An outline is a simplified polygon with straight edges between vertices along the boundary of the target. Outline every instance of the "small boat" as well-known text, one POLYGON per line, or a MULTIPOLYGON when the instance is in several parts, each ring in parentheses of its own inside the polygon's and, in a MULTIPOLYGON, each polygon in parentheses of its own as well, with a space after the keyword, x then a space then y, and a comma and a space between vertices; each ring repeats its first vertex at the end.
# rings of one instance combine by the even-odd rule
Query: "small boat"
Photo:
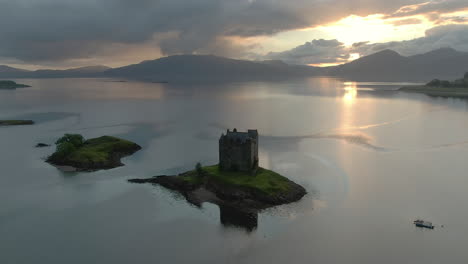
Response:
POLYGON ((414 223, 417 227, 432 229, 434 229, 434 225, 430 222, 418 219, 419 220, 415 220, 414 223))

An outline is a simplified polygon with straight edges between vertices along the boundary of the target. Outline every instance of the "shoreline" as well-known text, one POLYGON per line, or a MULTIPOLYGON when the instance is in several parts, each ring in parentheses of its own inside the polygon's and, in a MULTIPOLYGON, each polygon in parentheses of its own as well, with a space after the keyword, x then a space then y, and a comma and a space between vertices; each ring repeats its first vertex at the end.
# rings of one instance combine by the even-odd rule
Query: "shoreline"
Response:
POLYGON ((0 127, 15 126, 33 125, 36 123, 32 120, 0 120, 0 127))
POLYGON ((116 168, 126 166, 121 161, 122 158, 129 156, 133 154, 141 149, 141 147, 133 151, 125 152, 127 153, 121 152, 116 152, 112 153, 110 159, 106 162, 89 164, 85 166, 83 164, 70 162, 57 162, 47 159, 46 162, 51 165, 64 172, 93 172, 101 170, 108 170, 116 168))
POLYGON ((466 88, 449 88, 441 87, 421 86, 403 86, 396 91, 399 91, 411 93, 419 93, 429 95, 429 96, 446 97, 468 98, 468 87, 466 88))
POLYGON ((160 185, 165 188, 183 195, 189 203, 199 207, 205 202, 209 202, 221 206, 226 206, 244 211, 249 211, 254 212, 276 206, 296 202, 302 199, 307 193, 304 187, 284 177, 284 180, 288 187, 287 191, 279 191, 271 193, 267 193, 258 188, 244 186, 240 184, 236 185, 223 182, 207 173, 199 179, 190 180, 184 179, 189 175, 193 175, 194 171, 190 171, 177 175, 170 176, 164 175, 143 179, 129 179, 128 182, 138 184, 149 183, 155 185, 160 185))

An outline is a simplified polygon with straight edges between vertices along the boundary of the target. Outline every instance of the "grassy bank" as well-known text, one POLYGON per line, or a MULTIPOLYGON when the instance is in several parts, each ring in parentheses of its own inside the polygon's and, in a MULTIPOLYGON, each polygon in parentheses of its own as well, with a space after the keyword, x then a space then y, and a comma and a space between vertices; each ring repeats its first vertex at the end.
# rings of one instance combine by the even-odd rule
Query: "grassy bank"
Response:
POLYGON ((132 142, 118 138, 108 136, 104 136, 98 138, 86 140, 82 146, 68 156, 67 159, 72 162, 83 163, 105 163, 111 159, 111 154, 117 152, 124 153, 129 152, 134 149, 136 144, 132 142))
POLYGON ((203 177, 208 177, 213 180, 232 186, 249 188, 257 190, 270 195, 281 193, 285 193, 290 190, 291 182, 285 177, 275 172, 260 167, 255 175, 244 172, 229 172, 221 171, 217 164, 212 166, 207 166, 202 168, 203 173, 201 178, 198 171, 194 170, 178 176, 184 180, 193 183, 199 183, 203 181, 203 177))
POLYGON ((104 136, 97 138, 85 140, 79 135, 66 135, 57 141, 57 150, 48 158, 48 162, 58 165, 67 165, 86 170, 110 168, 121 166, 120 159, 121 157, 130 155, 142 148, 135 143, 122 139, 109 136, 104 136))

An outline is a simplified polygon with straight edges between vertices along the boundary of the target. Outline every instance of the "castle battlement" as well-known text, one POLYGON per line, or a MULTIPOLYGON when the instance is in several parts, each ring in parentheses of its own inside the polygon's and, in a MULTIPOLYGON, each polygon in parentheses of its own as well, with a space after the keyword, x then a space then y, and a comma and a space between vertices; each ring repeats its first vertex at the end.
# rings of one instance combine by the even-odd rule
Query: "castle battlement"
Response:
POLYGON ((258 167, 258 130, 249 130, 246 132, 238 132, 236 128, 231 132, 228 128, 226 134, 222 134, 219 143, 219 165, 222 171, 255 171, 258 167))

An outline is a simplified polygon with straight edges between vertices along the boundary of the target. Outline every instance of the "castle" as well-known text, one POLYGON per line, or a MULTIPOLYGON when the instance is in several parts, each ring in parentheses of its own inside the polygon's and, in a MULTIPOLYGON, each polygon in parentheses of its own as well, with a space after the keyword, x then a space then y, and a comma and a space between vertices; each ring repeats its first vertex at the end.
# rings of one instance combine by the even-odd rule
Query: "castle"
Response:
POLYGON ((234 171, 255 172, 258 167, 258 130, 249 130, 246 132, 239 132, 235 128, 232 132, 228 129, 226 134, 222 134, 219 140, 219 165, 221 170, 228 171, 234 171))

